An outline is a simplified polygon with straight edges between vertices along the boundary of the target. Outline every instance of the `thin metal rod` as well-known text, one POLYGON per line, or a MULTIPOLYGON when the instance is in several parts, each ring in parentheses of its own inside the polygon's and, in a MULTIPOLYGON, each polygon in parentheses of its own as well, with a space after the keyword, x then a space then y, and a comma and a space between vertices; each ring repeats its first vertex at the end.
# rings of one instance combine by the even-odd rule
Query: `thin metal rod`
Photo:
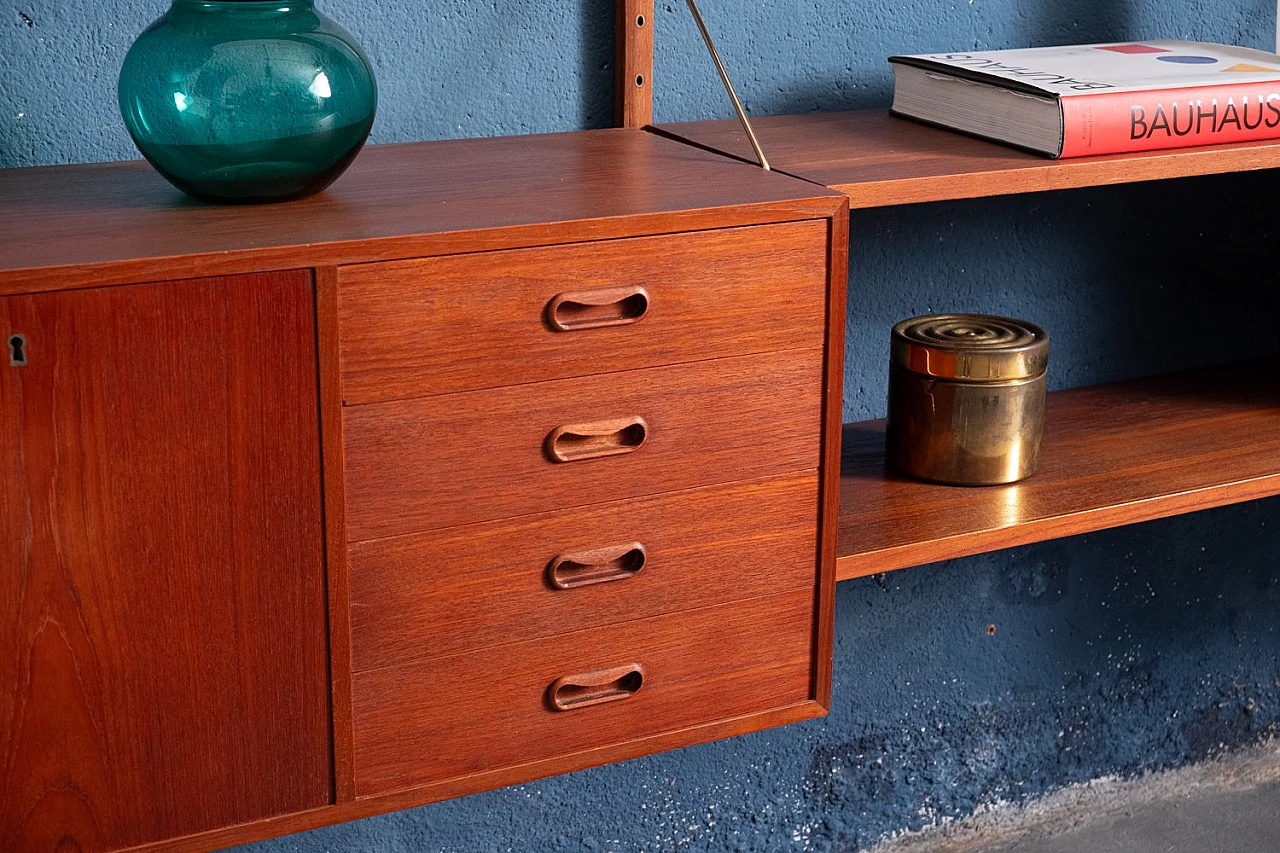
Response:
POLYGON ((727 72, 694 0, 686 0, 688 6, 700 31, 741 123, 747 135, 761 167, 768 172, 771 168, 763 152, 743 107, 736 94, 727 72))

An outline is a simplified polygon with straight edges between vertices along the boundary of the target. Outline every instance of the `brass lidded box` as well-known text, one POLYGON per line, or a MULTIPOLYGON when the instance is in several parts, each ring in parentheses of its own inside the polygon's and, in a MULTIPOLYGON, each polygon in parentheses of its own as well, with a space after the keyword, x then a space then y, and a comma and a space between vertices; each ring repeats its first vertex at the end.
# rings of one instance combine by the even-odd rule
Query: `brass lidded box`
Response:
POLYGON ((1010 318, 974 314, 941 314, 913 318, 897 323, 892 329, 887 430, 887 462, 896 470, 923 479, 955 485, 990 485, 1011 483, 1029 476, 1037 470, 1044 413, 1049 336, 1037 325, 1010 318))

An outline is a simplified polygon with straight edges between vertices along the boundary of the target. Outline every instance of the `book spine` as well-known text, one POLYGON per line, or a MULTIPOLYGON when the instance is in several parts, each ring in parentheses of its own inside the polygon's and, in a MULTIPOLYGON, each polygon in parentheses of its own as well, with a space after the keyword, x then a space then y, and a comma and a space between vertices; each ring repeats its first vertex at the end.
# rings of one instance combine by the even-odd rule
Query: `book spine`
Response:
POLYGON ((1063 141, 1061 158, 1280 138, 1280 80, 1131 92, 1103 92, 1062 97, 1060 101, 1063 117, 1063 141))

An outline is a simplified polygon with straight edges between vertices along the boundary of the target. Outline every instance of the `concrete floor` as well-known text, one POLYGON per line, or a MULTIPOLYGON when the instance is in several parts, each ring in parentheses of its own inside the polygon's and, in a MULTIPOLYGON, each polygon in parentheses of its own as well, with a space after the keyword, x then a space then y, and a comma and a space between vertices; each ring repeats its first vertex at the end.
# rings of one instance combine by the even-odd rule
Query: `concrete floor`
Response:
POLYGON ((1242 792, 1219 792, 1208 795, 1192 793, 1182 797, 1137 805, 1120 814, 1093 821, 1089 826, 1070 829, 1057 835, 1031 836, 1018 841, 997 844, 983 848, 984 853, 1154 853, 1203 853, 1209 851, 1233 851, 1237 853, 1276 853, 1280 848, 1280 783, 1273 783, 1255 790, 1242 792))
POLYGON ((1280 853, 1280 744, 1270 743, 1259 748, 1190 767, 1131 780, 1105 779, 1063 790, 1021 808, 997 806, 960 822, 881 842, 870 853, 1229 853, 1280 853))

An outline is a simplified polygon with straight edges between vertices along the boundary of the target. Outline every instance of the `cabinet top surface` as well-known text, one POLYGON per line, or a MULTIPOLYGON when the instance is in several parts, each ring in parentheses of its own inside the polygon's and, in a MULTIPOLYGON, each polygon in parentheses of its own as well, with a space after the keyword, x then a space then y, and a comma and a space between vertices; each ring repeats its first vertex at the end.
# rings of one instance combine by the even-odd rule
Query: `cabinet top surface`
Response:
POLYGON ((828 215, 839 208, 840 197, 816 186, 638 130, 612 129, 571 133, 370 146, 327 191, 299 201, 264 205, 211 205, 187 198, 141 161, 0 170, 0 224, 6 240, 0 256, 0 293, 194 275, 357 262, 656 233, 828 215))
MULTIPOLYGON (((1055 160, 890 115, 885 109, 761 117, 751 120, 763 149, 774 168, 845 193, 856 208, 1001 195, 1280 167, 1280 140, 1055 160)), ((659 131, 746 160, 753 160, 751 146, 735 120, 716 120, 659 125, 659 131)))

